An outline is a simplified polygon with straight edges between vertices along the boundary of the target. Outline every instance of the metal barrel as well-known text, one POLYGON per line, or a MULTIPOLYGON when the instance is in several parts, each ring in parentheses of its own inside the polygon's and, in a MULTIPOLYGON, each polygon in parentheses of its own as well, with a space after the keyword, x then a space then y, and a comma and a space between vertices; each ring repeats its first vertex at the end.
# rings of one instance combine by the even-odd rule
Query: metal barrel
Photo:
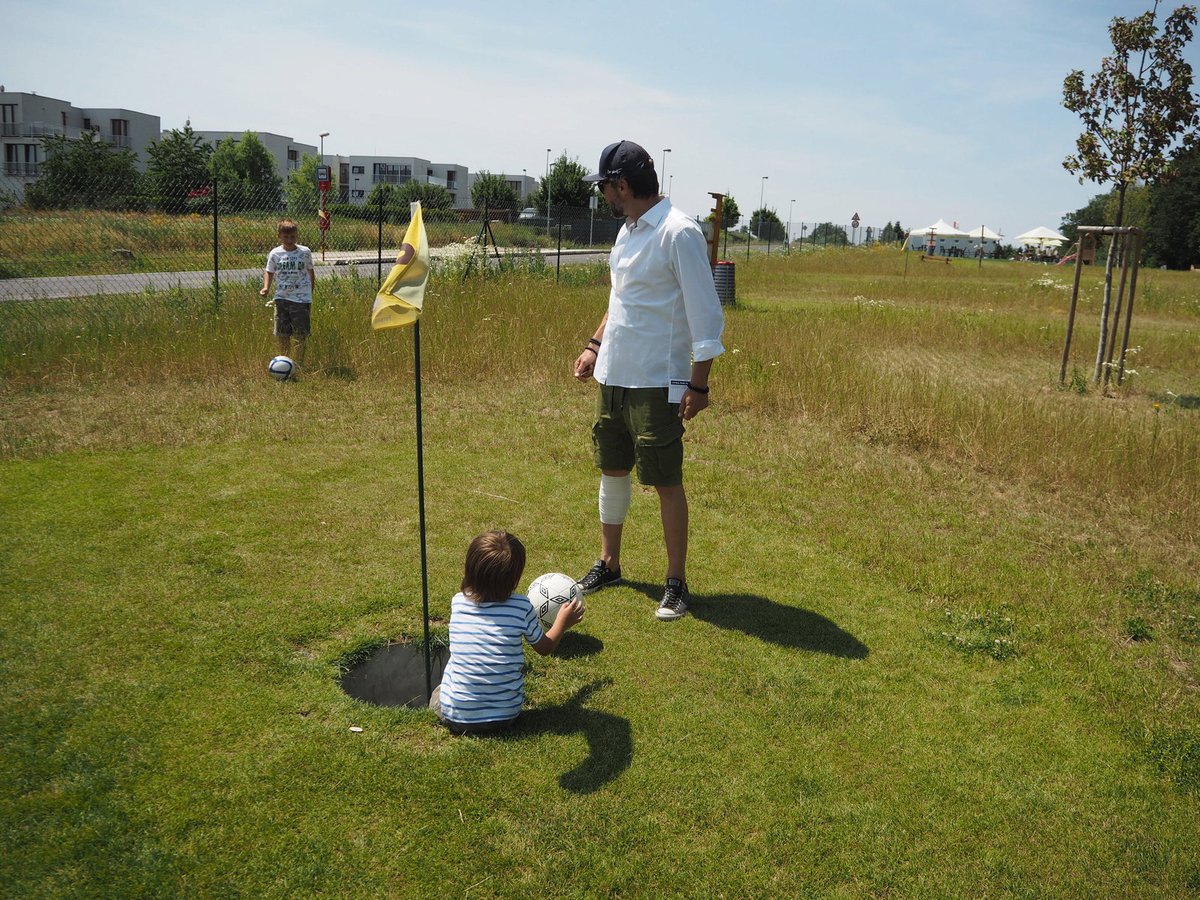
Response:
POLYGON ((717 262, 713 268, 714 281, 718 297, 722 305, 731 304, 736 301, 735 278, 735 262, 722 260, 717 262))

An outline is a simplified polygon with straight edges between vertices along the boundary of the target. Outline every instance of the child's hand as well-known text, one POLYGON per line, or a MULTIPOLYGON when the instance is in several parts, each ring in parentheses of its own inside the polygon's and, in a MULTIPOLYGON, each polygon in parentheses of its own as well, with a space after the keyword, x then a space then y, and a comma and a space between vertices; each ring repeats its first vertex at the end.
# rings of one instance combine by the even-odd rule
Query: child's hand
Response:
POLYGON ((582 619, 584 615, 584 606, 582 600, 576 599, 563 604, 558 611, 556 618, 556 623, 562 626, 564 630, 568 629, 579 623, 582 619))
POLYGON ((264 287, 259 291, 261 297, 262 296, 265 297, 268 293, 268 288, 264 287))

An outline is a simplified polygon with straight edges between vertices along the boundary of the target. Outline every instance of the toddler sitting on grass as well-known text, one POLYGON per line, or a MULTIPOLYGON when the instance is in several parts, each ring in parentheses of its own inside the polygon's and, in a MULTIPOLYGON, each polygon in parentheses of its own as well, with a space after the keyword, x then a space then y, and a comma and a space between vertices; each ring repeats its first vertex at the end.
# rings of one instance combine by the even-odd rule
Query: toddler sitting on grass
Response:
POLYGON ((553 624, 545 633, 529 600, 515 592, 525 566, 525 548, 518 538, 504 531, 489 531, 474 538, 468 549, 460 592, 452 598, 450 624, 450 655, 440 684, 433 692, 429 705, 454 734, 491 732, 509 725, 517 719, 524 701, 524 654, 522 641, 528 641, 536 652, 546 656, 556 649, 564 633, 583 619, 583 606, 577 599, 562 605, 553 624))

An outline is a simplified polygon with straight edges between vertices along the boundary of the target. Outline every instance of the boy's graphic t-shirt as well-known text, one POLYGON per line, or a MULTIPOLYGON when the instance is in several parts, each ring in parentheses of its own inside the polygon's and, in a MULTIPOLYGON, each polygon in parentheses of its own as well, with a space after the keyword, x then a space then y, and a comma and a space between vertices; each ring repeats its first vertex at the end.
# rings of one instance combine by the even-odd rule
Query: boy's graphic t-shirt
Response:
POLYGON ((312 288, 307 271, 313 267, 310 248, 299 244, 290 252, 281 245, 273 249, 268 256, 266 271, 274 275, 274 299, 280 299, 303 303, 312 303, 312 288))
POLYGON ((524 700, 524 657, 523 640, 535 643, 543 637, 543 631, 529 600, 522 595, 513 595, 503 602, 476 604, 460 592, 452 599, 450 625, 450 656, 443 675, 440 698, 442 715, 451 721, 461 723, 480 723, 504 721, 518 716, 524 700))

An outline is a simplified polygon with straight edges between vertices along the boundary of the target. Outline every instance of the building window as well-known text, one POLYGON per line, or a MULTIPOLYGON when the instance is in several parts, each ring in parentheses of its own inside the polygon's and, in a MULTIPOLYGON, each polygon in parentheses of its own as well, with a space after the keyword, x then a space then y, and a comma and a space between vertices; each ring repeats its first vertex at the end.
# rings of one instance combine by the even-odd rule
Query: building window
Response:
POLYGON ((129 147, 129 134, 128 121, 123 119, 111 119, 111 141, 114 146, 125 147, 129 147))
POLYGON ((352 190, 352 197, 362 199, 365 195, 365 191, 360 189, 352 190))
POLYGON ((399 184, 411 180, 411 167, 406 165, 399 165, 377 163, 373 164, 373 183, 399 184))
POLYGON ((38 176, 37 144, 6 144, 5 149, 4 171, 7 176, 38 176))
POLYGON ((18 133, 16 120, 17 104, 0 104, 0 127, 2 127, 2 135, 7 137, 16 136, 18 133))
POLYGON ((353 174, 360 174, 360 175, 365 173, 365 166, 353 166, 351 170, 353 174))
POLYGON ((296 171, 299 167, 299 155, 297 150, 293 148, 289 148, 287 151, 287 167, 288 171, 296 171))

